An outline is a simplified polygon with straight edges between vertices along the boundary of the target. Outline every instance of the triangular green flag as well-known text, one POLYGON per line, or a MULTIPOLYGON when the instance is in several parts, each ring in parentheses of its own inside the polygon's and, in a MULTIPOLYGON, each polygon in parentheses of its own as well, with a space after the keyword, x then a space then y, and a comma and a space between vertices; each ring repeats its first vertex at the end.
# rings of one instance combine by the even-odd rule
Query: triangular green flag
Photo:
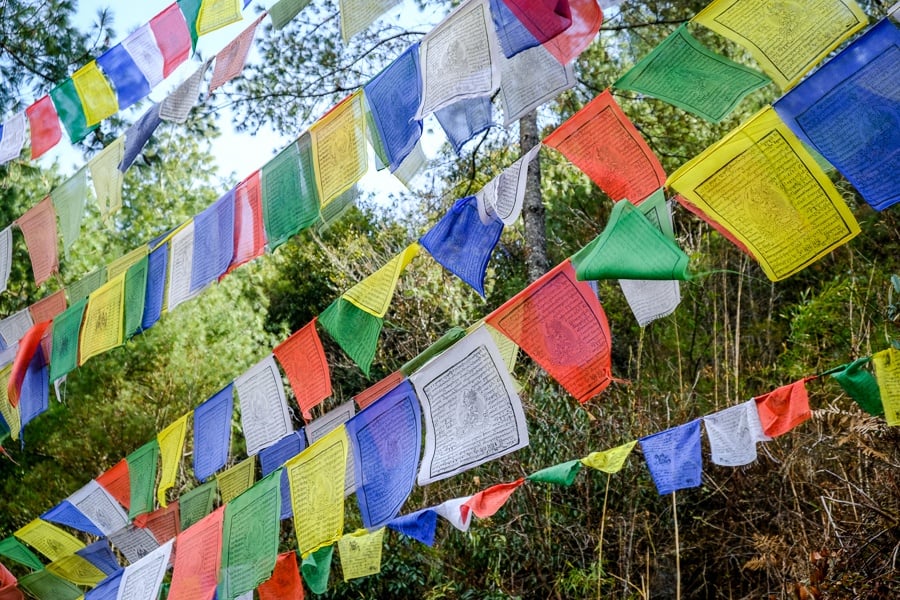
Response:
POLYGON ((179 499, 179 512, 182 530, 186 529, 206 516, 211 513, 216 495, 217 489, 217 481, 214 479, 213 479, 183 494, 179 499))
POLYGON ((262 204, 264 224, 270 251, 275 249, 301 230, 315 223, 319 217, 319 199, 314 176, 310 136, 306 134, 295 143, 290 144, 261 169, 262 204))
POLYGON ((74 584, 67 581, 47 570, 41 570, 18 579, 18 586, 25 590, 35 598, 43 600, 80 600, 83 596, 82 591, 74 584))
POLYGON ((72 143, 76 143, 80 141, 89 133, 99 127, 99 123, 89 127, 80 97, 77 92, 73 81, 70 77, 50 92, 51 99, 57 111, 60 120, 65 127, 72 143))
POLYGON ((871 360, 868 356, 856 360, 851 363, 838 367, 828 373, 837 381, 845 392, 865 411, 871 415, 876 416, 884 415, 884 409, 881 398, 880 391, 877 381, 871 372, 862 367, 871 360))
POLYGON ((267 10, 272 20, 272 24, 275 29, 279 30, 286 26, 298 13, 310 3, 310 0, 280 0, 267 10))
POLYGON ((52 339, 50 369, 49 377, 51 381, 55 381, 73 370, 77 367, 79 343, 79 335, 83 316, 87 303, 87 299, 83 298, 55 317, 52 324, 52 339))
POLYGON ((192 54, 196 47, 198 38, 197 23, 201 8, 202 0, 177 0, 177 3, 184 17, 188 27, 191 39, 191 46, 192 54))
POLYGON ((551 483, 559 485, 568 486, 572 484, 583 465, 580 459, 575 459, 540 470, 528 476, 526 480, 540 482, 551 483))
POLYGON ((81 300, 86 298, 94 291, 100 287, 106 282, 107 276, 107 272, 106 268, 101 268, 95 270, 81 278, 81 279, 68 285, 66 288, 69 303, 72 305, 81 300))
POLYGON ((615 204, 606 227, 601 234, 572 257, 578 280, 623 279, 650 280, 686 280, 691 277, 688 268, 689 257, 661 232, 630 202, 623 200, 615 204))
POLYGON ((126 458, 128 466, 130 489, 130 498, 129 519, 153 510, 156 487, 156 479, 158 462, 159 448, 156 437, 130 454, 126 458))
POLYGON ((303 580, 314 594, 322 594, 327 591, 333 555, 333 545, 327 545, 315 551, 302 561, 301 570, 303 580))
POLYGON ((377 343, 383 324, 383 320, 361 309, 341 297, 335 301, 319 315, 318 322, 361 369, 367 377, 377 348, 377 343))
POLYGON ((404 375, 408 376, 416 371, 427 362, 466 336, 466 329, 459 327, 453 327, 439 339, 414 358, 402 366, 400 370, 404 375))
POLYGON ((280 496, 282 470, 280 467, 227 504, 224 517, 219 596, 220 600, 229 600, 253 589, 271 577, 277 560, 280 528, 281 501, 280 496))
POLYGON ((124 335, 127 340, 140 331, 143 316, 147 284, 149 260, 146 256, 129 268, 125 277, 124 322, 124 335))
POLYGON ((84 167, 59 186, 52 190, 50 196, 59 221, 59 231, 63 241, 63 247, 67 257, 71 247, 79 236, 84 212, 87 194, 87 169, 84 167))
POLYGON ((43 565, 39 557, 15 537, 11 536, 0 541, 0 555, 11 560, 26 566, 36 571, 43 569, 43 565))

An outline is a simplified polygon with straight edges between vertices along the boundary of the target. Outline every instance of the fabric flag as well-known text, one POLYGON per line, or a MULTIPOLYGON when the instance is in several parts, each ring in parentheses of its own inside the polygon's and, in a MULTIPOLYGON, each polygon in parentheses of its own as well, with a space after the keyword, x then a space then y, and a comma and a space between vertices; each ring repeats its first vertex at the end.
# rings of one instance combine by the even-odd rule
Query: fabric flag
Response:
POLYGON ((28 119, 31 139, 31 159, 35 160, 59 143, 62 134, 60 126, 60 120, 50 95, 42 97, 24 111, 28 119))
MULTIPOLYGON (((500 61, 501 80, 500 91, 500 98, 504 116, 504 126, 507 127, 541 105, 554 99, 564 91, 573 87, 576 82, 573 66, 569 64, 561 64, 545 46, 536 46, 507 59, 500 61)), ((493 0, 501 3, 505 0, 493 0)))
POLYGON ((195 477, 201 482, 206 480, 227 463, 231 442, 231 428, 233 408, 233 384, 229 384, 195 409, 193 423, 194 441, 193 468, 195 477))
MULTIPOLYGON (((309 445, 313 444, 335 429, 347 423, 355 415, 355 409, 352 401, 348 401, 332 409, 322 416, 308 423, 304 429, 309 445)), ((353 493, 356 489, 356 472, 352 449, 348 449, 348 459, 345 471, 345 497, 353 493)))
POLYGON ((678 201, 719 230, 729 232, 754 257, 771 280, 776 281, 789 277, 859 234, 859 226, 840 194, 797 139, 778 118, 774 110, 767 108, 762 110, 740 127, 684 165, 669 178, 668 186, 680 193, 678 201))
POLYGON ((227 273, 257 257, 264 254, 267 241, 263 217, 260 171, 256 171, 236 186, 234 193, 235 204, 234 213, 234 226, 233 258, 226 272, 227 273))
POLYGON ((89 562, 77 554, 73 554, 62 558, 47 565, 46 569, 51 572, 77 585, 92 586, 96 585, 106 578, 105 574, 89 562))
MULTIPOLYGON (((452 327, 448 332, 415 357, 399 368, 402 375, 408 376, 421 368, 426 363, 463 338, 466 334, 466 330, 460 327, 452 327)), ((391 387, 394 387, 400 381, 396 381, 391 387)))
POLYGON ((146 297, 147 280, 149 268, 149 263, 146 256, 126 270, 125 280, 124 317, 124 339, 129 339, 140 332, 146 297))
POLYGON ((214 69, 207 93, 212 93, 227 82, 241 75, 250 49, 252 45, 257 26, 264 17, 264 12, 248 27, 217 54, 214 69))
POLYGON ((28 307, 34 322, 39 323, 52 320, 67 309, 65 290, 60 290, 36 302, 28 307))
POLYGON ((461 507, 473 497, 467 496, 448 500, 437 506, 434 509, 437 514, 446 520, 455 528, 463 533, 467 532, 471 524, 472 514, 471 510, 461 510, 461 507))
POLYGON ((0 231, 0 293, 6 291, 11 270, 12 262, 12 248, 13 244, 12 231, 12 225, 0 231))
POLYGON ((87 305, 87 300, 83 299, 70 307, 55 319, 52 326, 52 336, 50 370, 49 376, 51 380, 56 381, 78 367, 79 336, 84 312, 87 305))
POLYGON ((304 600, 304 592, 296 552, 291 551, 278 555, 273 573, 270 579, 260 585, 257 589, 259 600, 304 600))
MULTIPOLYGON (((201 7, 203 0, 177 0, 178 7, 183 16, 186 23, 190 38, 190 49, 192 53, 196 48, 197 41, 199 36, 197 28, 197 22, 199 18, 201 7)), ((208 0, 211 2, 216 2, 219 0, 208 0)))
POLYGON ((423 461, 418 477, 418 485, 425 485, 463 472, 528 445, 528 432, 521 403, 490 334, 482 327, 458 342, 410 377, 422 406, 426 422, 423 461))
POLYGON ((83 596, 84 600, 117 600, 118 592, 124 572, 124 568, 110 575, 95 587, 89 591, 83 596))
POLYGON ((321 199, 321 207, 326 206, 355 184, 368 171, 368 154, 366 142, 366 129, 365 110, 362 91, 357 91, 343 100, 309 128, 311 138, 313 161, 316 185, 321 199))
POLYGON ((666 175, 658 160, 635 127, 617 104, 608 89, 585 106, 544 139, 545 144, 558 150, 593 181, 614 201, 627 198, 636 205, 665 184, 666 175))
POLYGON ((116 113, 118 109, 116 96, 109 82, 100 70, 96 60, 92 60, 74 73, 71 77, 76 91, 81 102, 88 128, 94 126, 104 119, 116 113))
POLYGON ((319 198, 313 173, 312 144, 309 135, 305 134, 297 142, 292 143, 271 160, 261 169, 262 207, 266 235, 270 251, 280 246, 297 233, 313 224, 319 218, 319 198))
POLYGON ((166 492, 174 486, 183 454, 188 419, 191 415, 190 411, 178 419, 157 434, 157 441, 161 460, 159 484, 157 490, 157 498, 159 505, 165 508, 167 505, 166 492))
POLYGON ((809 419, 811 415, 805 383, 807 379, 802 379, 789 385, 778 388, 766 394, 754 398, 763 432, 766 436, 774 438, 786 433, 801 423, 809 419))
POLYGON ((107 539, 101 539, 76 552, 76 554, 89 562, 107 576, 112 575, 118 572, 122 569, 107 539))
POLYGON ((585 466, 611 474, 618 473, 623 467, 626 460, 637 443, 637 440, 627 443, 605 451, 597 452, 592 452, 587 456, 580 460, 585 466))
POLYGON ((85 545, 71 534, 52 524, 38 518, 33 520, 25 526, 14 532, 15 537, 29 545, 52 561, 74 553, 85 545))
POLYGON ((151 86, 124 45, 120 43, 114 46, 97 58, 96 62, 102 69, 114 86, 119 110, 124 110, 146 97, 151 92, 151 86))
POLYGON ((124 600, 134 598, 142 598, 150 599, 157 598, 162 581, 169 564, 174 542, 169 541, 124 569, 117 596, 118 600, 124 600))
POLYGON ((24 112, 19 112, 5 122, 0 129, 3 133, 0 136, 0 164, 4 164, 19 157, 25 141, 25 124, 26 120, 24 112))
POLYGON ((73 79, 70 77, 51 90, 50 95, 57 114, 68 134, 71 143, 76 144, 98 127, 98 124, 88 125, 84 109, 73 79))
POLYGON ((29 310, 26 308, 15 313, 0 321, 0 336, 5 347, 10 348, 16 345, 23 336, 34 326, 34 322, 32 318, 29 310))
POLYGON ((384 527, 372 532, 362 529, 344 536, 338 541, 338 545, 344 582, 380 573, 381 567, 384 527))
POLYGON ((409 189, 411 188, 411 183, 425 168, 428 162, 421 145, 421 141, 418 141, 410 153, 401 163, 397 169, 393 174, 401 183, 409 189))
MULTIPOLYGON (((13 440, 18 440, 22 429, 21 414, 19 407, 15 407, 10 404, 6 387, 0 384, 0 416, 8 429, 13 440)), ((0 381, 8 380, 11 372, 11 364, 0 369, 0 381)))
POLYGON ((824 0, 818 3, 814 12, 805 3, 791 2, 769 3, 758 0, 714 0, 692 20, 745 47, 768 75, 783 89, 789 89, 843 41, 867 25, 868 17, 853 0, 824 0))
POLYGON ((169 244, 167 241, 151 251, 148 257, 148 269, 145 302, 141 325, 141 330, 146 330, 157 322, 161 315, 165 299, 166 278, 168 271, 168 264, 169 244))
POLYGON ((149 25, 158 48, 163 60, 163 77, 168 77, 177 67, 188 59, 192 50, 191 28, 189 29, 183 14, 176 3, 173 3, 150 20, 149 25))
POLYGON ((479 215, 483 224, 488 225, 495 219, 502 221, 504 225, 509 226, 516 222, 521 212, 526 188, 527 175, 530 163, 537 156, 541 145, 537 145, 507 168, 499 175, 486 184, 475 196, 479 215))
POLYGON ((739 64, 706 48, 689 33, 686 24, 681 26, 613 84, 614 88, 630 90, 662 100, 714 123, 718 123, 731 113, 745 96, 769 83, 769 78, 754 70, 739 64))
POLYGON ((420 119, 428 114, 465 98, 489 96, 498 88, 500 81, 498 54, 490 29, 492 25, 487 2, 483 0, 468 0, 459 6, 420 41, 420 60, 423 94, 415 117, 420 119))
MULTIPOLYGON (((266 476, 298 454, 306 447, 305 433, 301 430, 289 434, 274 444, 260 451, 259 456, 263 476, 266 476)), ((293 510, 290 495, 290 487, 287 472, 283 470, 281 480, 281 520, 293 517, 293 510)))
POLYGON ((332 388, 329 368, 321 341, 315 328, 316 318, 311 322, 293 334, 286 340, 274 348, 273 352, 287 376, 304 419, 312 420, 311 410, 332 394, 332 388))
POLYGON ((194 245, 190 287, 191 293, 198 292, 224 274, 232 260, 234 249, 234 212, 235 204, 233 189, 224 195, 194 218, 194 245))
POLYGON ((43 570, 43 565, 40 558, 13 536, 10 536, 0 541, 0 556, 7 558, 25 566, 35 571, 43 570))
POLYGON ((21 229, 26 241, 36 286, 40 286, 59 270, 56 216, 51 197, 47 196, 14 222, 21 229))
POLYGON ((195 223, 191 220, 182 226, 172 237, 169 243, 170 256, 166 302, 166 310, 171 311, 184 302, 195 297, 201 290, 191 291, 191 280, 195 255, 194 251, 195 223))
POLYGON ((82 300, 86 300, 90 294, 100 288, 103 284, 107 282, 107 272, 105 268, 100 268, 92 271, 78 280, 70 284, 65 288, 68 295, 69 304, 72 305, 82 300))
POLYGON ((256 463, 256 456, 253 455, 220 473, 216 474, 216 480, 222 503, 226 504, 252 487, 255 481, 256 463))
POLYGON ((481 491, 471 497, 459 507, 463 518, 466 519, 469 512, 482 519, 492 517, 508 500, 514 491, 520 487, 524 482, 525 478, 521 478, 513 482, 498 484, 481 491))
POLYGON ((87 194, 87 170, 84 167, 62 184, 51 191, 50 196, 54 209, 59 219, 60 233, 63 240, 63 247, 67 257, 71 247, 79 236, 82 222, 87 194))
POLYGON ((181 532, 180 523, 179 501, 171 502, 167 507, 157 509, 152 512, 141 515, 134 520, 134 524, 139 527, 149 530, 155 539, 160 543, 164 543, 169 540, 174 538, 181 532))
POLYGON ((566 486, 571 486, 583 465, 583 461, 576 459, 549 467, 540 470, 526 477, 527 480, 566 486))
POLYGON ((0 600, 22 600, 25 598, 17 588, 17 579, 4 565, 0 564, 0 600))
POLYGON ((413 488, 418 467, 421 442, 421 417, 419 404, 412 386, 408 381, 404 382, 348 421, 346 425, 347 435, 351 443, 355 473, 357 498, 364 527, 371 530, 381 527, 398 514, 413 488))
POLYGON ((178 537, 169 597, 175 599, 179 598, 203 600, 210 600, 215 594, 222 554, 222 532, 225 510, 224 506, 207 516, 188 529, 184 530, 178 537))
POLYGON ((210 64, 210 60, 206 60, 197 70, 170 93, 160 104, 159 114, 160 119, 180 124, 185 124, 192 109, 199 99, 200 91, 204 75, 210 64))
POLYGON ((74 584, 67 581, 45 569, 20 578, 18 582, 19 587, 35 598, 43 600, 80 600, 83 595, 82 591, 74 584))
POLYGON ((137 120, 124 133, 125 140, 122 160, 117 167, 123 174, 132 166, 153 134, 162 122, 159 114, 160 104, 154 104, 144 112, 141 117, 137 120))
POLYGON ((240 402, 241 420, 248 455, 254 455, 264 448, 278 441, 293 429, 286 401, 282 380, 273 356, 271 354, 233 381, 240 402))
POLYGON ((369 313, 358 308, 340 296, 319 315, 318 321, 329 334, 354 361, 367 376, 377 348, 377 341, 383 325, 383 319, 374 316, 369 313))
POLYGON ((180 526, 182 531, 186 530, 191 527, 212 512, 217 492, 217 481, 213 479, 203 484, 202 484, 180 496, 178 502, 179 508, 180 526))
POLYGON ((387 527, 416 540, 430 547, 433 546, 436 530, 438 513, 432 508, 426 508, 407 515, 398 516, 387 523, 387 527))
POLYGON ((398 370, 389 375, 357 394, 352 398, 361 411, 376 400, 380 398, 397 385, 404 379, 405 375, 402 371, 398 370))
POLYGON ((125 144, 124 138, 119 137, 91 159, 88 164, 101 217, 105 218, 119 210, 122 205, 122 188, 124 180, 123 173, 118 168, 123 159, 125 144))
MULTIPOLYGON (((166 65, 166 58, 163 53, 162 47, 158 45, 153 30, 151 21, 133 32, 122 41, 121 45, 128 54, 136 70, 140 73, 150 89, 156 87, 165 77, 164 72, 166 65)), ((137 82, 137 74, 131 74, 128 76, 134 78, 134 82, 137 82)), ((186 54, 181 62, 187 58, 186 54)))
POLYGON ((572 14, 568 0, 544 0, 537 2, 525 0, 502 0, 503 4, 513 13, 529 32, 538 44, 544 44, 567 30, 572 24, 572 14))
POLYGON ((159 547, 159 544, 149 530, 138 527, 134 524, 130 524, 121 530, 109 536, 110 542, 119 550, 129 563, 135 563, 145 556, 159 547))
POLYGON ((486 322, 517 344, 580 402, 584 403, 603 391, 611 381, 611 340, 606 316, 593 289, 585 282, 578 282, 571 262, 566 260, 518 294, 488 316, 486 322))
POLYGON ((862 369, 864 365, 870 362, 870 357, 863 357, 833 370, 827 373, 838 382, 843 390, 864 410, 871 415, 880 416, 884 414, 884 408, 882 404, 878 382, 869 370, 862 369))
POLYGON ((79 341, 79 366, 83 365, 90 358, 107 351, 123 343, 124 329, 124 310, 125 274, 121 274, 92 293, 89 297, 85 311, 79 341))
POLYGON ((493 125, 493 111, 490 96, 483 96, 476 98, 466 98, 435 111, 435 115, 448 140, 456 153, 460 155, 464 144, 493 125))
POLYGON ((196 23, 197 34, 202 36, 241 20, 241 5, 239 0, 201 0, 198 17, 196 23))
POLYGON ((419 252, 419 244, 413 243, 375 272, 343 294, 342 297, 361 309, 379 318, 383 318, 388 309, 400 275, 419 252))
MULTIPOLYGON (((20 408, 21 428, 25 427, 30 421, 47 410, 49 406, 49 386, 48 369, 43 351, 39 343, 35 352, 27 365, 21 387, 20 408)), ((15 373, 15 365, 11 379, 15 373)))
POLYGON ((592 42, 598 33, 603 20, 603 14, 596 0, 570 0, 569 4, 572 20, 572 24, 565 31, 546 42, 545 46, 556 58, 562 64, 568 64, 575 60, 592 42))
POLYGON ((64 500, 56 506, 40 515, 40 519, 44 521, 50 522, 88 533, 95 536, 102 537, 105 535, 88 517, 79 510, 68 500, 64 500))
POLYGON ((280 486, 281 470, 276 470, 243 494, 226 505, 223 530, 221 572, 218 593, 219 600, 232 600, 239 595, 252 590, 271 577, 277 561, 280 527, 280 486))
POLYGON ((122 459, 95 479, 97 482, 118 501, 121 505, 127 509, 130 507, 130 479, 129 468, 127 459, 122 459))
POLYGON ((892 183, 900 151, 900 84, 897 77, 885 76, 893 71, 900 60, 900 30, 886 18, 871 29, 774 104, 775 110, 796 135, 809 144, 848 179, 874 209, 882 210, 900 201, 900 191, 892 183))
POLYGON ((702 464, 700 420, 697 420, 644 437, 639 440, 650 472, 659 495, 666 495, 681 489, 701 486, 702 464))
POLYGON ((339 0, 340 24, 341 35, 343 43, 347 45, 352 37, 364 31, 383 14, 398 4, 402 0, 339 0))
POLYGON ((692 277, 688 267, 689 258, 672 240, 668 238, 644 216, 638 208, 626 200, 620 200, 615 204, 604 231, 596 238, 571 257, 578 280, 625 279, 648 280, 688 280, 692 277))
POLYGON ((156 487, 157 471, 157 462, 159 454, 159 446, 157 440, 153 439, 142 446, 127 456, 130 493, 129 508, 129 517, 133 518, 153 510, 154 491, 156 487))
POLYGON ((310 3, 310 0, 277 0, 268 10, 273 26, 275 30, 281 30, 304 8, 310 3))
POLYGON ((512 11, 506 0, 489 0, 489 6, 496 36, 503 54, 507 58, 511 58, 528 49, 541 44, 524 24, 522 20, 512 11))
POLYGON ((755 461, 757 457, 756 442, 772 439, 764 435, 755 401, 753 400, 707 415, 703 419, 710 446, 712 463, 719 465, 736 467, 749 464, 755 461))
POLYGON ((107 536, 127 525, 128 517, 111 494, 106 491, 97 481, 93 480, 68 497, 67 501, 88 519, 101 532, 98 537, 107 536))
POLYGON ((327 545, 312 553, 308 556, 303 558, 301 566, 302 579, 315 594, 324 594, 327 590, 327 586, 330 573, 333 554, 333 545, 327 545))
POLYGON ((885 413, 885 417, 888 425, 893 426, 900 425, 900 367, 900 352, 892 348, 873 354, 872 359, 876 379, 880 389, 880 393, 885 413))
POLYGON ((28 369, 35 358, 39 358, 43 363, 44 359, 40 350, 40 343, 50 326, 50 322, 41 322, 29 328, 25 335, 20 339, 13 363, 10 377, 7 383, 7 393, 10 404, 14 407, 18 406, 28 369))
POLYGON ((349 446, 345 428, 341 426, 328 433, 297 456, 286 463, 290 485, 295 527, 299 551, 304 559, 323 546, 329 546, 341 537, 343 531, 345 475, 349 446))

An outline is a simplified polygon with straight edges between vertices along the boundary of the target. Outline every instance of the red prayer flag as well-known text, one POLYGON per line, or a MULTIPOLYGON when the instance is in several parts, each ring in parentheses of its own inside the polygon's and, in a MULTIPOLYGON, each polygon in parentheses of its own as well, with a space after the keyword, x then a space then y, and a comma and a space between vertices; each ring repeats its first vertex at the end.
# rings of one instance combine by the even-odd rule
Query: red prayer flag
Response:
POLYGON ((60 142, 62 134, 59 117, 55 107, 49 95, 45 95, 25 110, 29 122, 31 139, 31 159, 37 159, 60 142))
POLYGON ((17 587, 17 578, 2 564, 0 564, 0 600, 24 600, 24 597, 22 593, 17 587))
POLYGON ((164 60, 163 76, 168 77, 177 67, 189 58, 191 50, 191 38, 187 23, 177 3, 173 3, 153 18, 149 24, 164 60))
POLYGON ((51 199, 49 195, 29 210, 14 223, 22 230, 30 256, 35 282, 38 287, 59 269, 58 254, 58 241, 56 219, 56 214, 51 199))
POLYGON ((284 369, 305 420, 312 420, 311 409, 318 405, 332 393, 329 368, 321 341, 315 328, 316 318, 293 334, 286 340, 273 349, 273 353, 284 369))
POLYGON ((486 318, 486 322, 518 345, 580 402, 584 403, 604 390, 611 381, 611 342, 607 319, 596 294, 587 281, 579 281, 569 259, 559 265, 502 305, 486 318))
POLYGON ((519 21, 523 24, 539 43, 543 44, 559 35, 568 29, 572 23, 572 16, 568 0, 502 0, 519 21))
POLYGON ((29 307, 33 322, 38 323, 51 320, 61 313, 66 310, 67 306, 65 290, 60 290, 36 302, 29 307))
POLYGON ((32 326, 21 339, 11 368, 11 372, 7 386, 7 390, 9 402, 13 408, 18 407, 21 389, 28 367, 41 344, 41 340, 51 324, 50 320, 32 326))
POLYGON ((168 598, 191 598, 211 600, 215 594, 221 562, 222 548, 222 534, 225 506, 222 506, 181 533, 176 540, 176 552, 170 590, 168 598))
POLYGON ((558 150, 591 179, 615 202, 626 198, 635 205, 665 185, 666 175, 659 161, 635 127, 614 100, 610 92, 606 90, 585 106, 544 139, 545 144, 558 150))
POLYGON ((264 254, 267 240, 264 226, 260 180, 260 174, 258 170, 236 186, 235 191, 234 230, 234 253, 232 261, 227 270, 226 274, 255 258, 264 254))
POLYGON ((271 578, 258 587, 259 600, 304 600, 304 591, 295 552, 292 551, 278 555, 275 567, 271 578))
POLYGON ((560 34, 543 45, 563 65, 570 63, 582 53, 592 42, 598 33, 603 20, 603 15, 601 9, 596 0, 570 0, 571 25, 560 34))
POLYGON ((151 532, 158 543, 163 544, 169 540, 174 538, 181 532, 179 506, 177 501, 168 504, 165 508, 161 508, 149 513, 145 513, 139 516, 134 519, 134 524, 138 527, 147 529, 151 532))
POLYGON ((353 397, 360 410, 366 407, 383 396, 403 381, 405 375, 400 371, 396 371, 353 397))
POLYGON ((514 491, 524 483, 525 478, 521 478, 510 483, 497 484, 474 495, 460 507, 463 520, 467 519, 469 510, 476 516, 480 518, 488 518, 494 515, 508 500, 514 491))
POLYGON ((778 388, 764 395, 754 398, 764 433, 768 437, 777 437, 787 432, 811 417, 807 391, 804 383, 811 378, 806 378, 789 385, 778 388))
POLYGON ((115 465, 96 478, 96 481, 126 509, 130 509, 130 483, 127 459, 122 459, 115 465))

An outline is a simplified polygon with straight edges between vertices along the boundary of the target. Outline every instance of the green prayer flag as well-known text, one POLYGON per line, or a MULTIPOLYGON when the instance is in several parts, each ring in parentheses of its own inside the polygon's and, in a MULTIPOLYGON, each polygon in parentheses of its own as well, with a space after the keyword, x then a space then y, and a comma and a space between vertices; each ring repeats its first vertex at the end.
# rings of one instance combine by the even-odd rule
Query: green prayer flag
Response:
POLYGON ((290 144, 261 169, 262 204, 264 224, 270 251, 281 245, 298 232, 316 222, 319 217, 319 199, 315 184, 310 136, 306 134, 295 143, 290 144))
POLYGON ((182 531, 186 529, 206 516, 211 513, 216 495, 217 489, 217 483, 215 479, 211 480, 183 494, 179 499, 179 511, 182 531))
POLYGON ((177 0, 177 2, 186 22, 190 33, 191 41, 191 47, 192 53, 196 48, 198 37, 197 23, 201 8, 202 0, 177 0))
POLYGON ((80 97, 77 92, 73 81, 70 76, 62 84, 51 90, 50 95, 59 117, 66 129, 72 144, 79 142, 89 133, 99 127, 99 123, 88 127, 87 120, 80 97))
POLYGON ((688 267, 689 258, 676 244, 661 232, 630 202, 623 200, 615 204, 606 227, 601 234, 571 258, 578 280, 623 279, 650 280, 686 280, 690 278, 688 267))
POLYGON ((79 335, 84 312, 87 304, 87 299, 83 298, 55 317, 52 324, 52 339, 50 369, 49 377, 51 381, 55 381, 75 369, 78 365, 79 335))
POLYGON ((440 338, 417 356, 412 359, 402 366, 400 370, 403 375, 408 376, 416 371, 427 362, 466 336, 466 329, 459 327, 453 327, 440 338))
POLYGON ((129 519, 153 510, 156 487, 156 480, 159 452, 158 439, 154 438, 130 454, 126 458, 129 472, 130 492, 130 498, 129 519))
POLYGON ((277 560, 280 528, 281 500, 280 495, 282 470, 280 467, 227 504, 224 517, 221 568, 218 595, 219 600, 232 600, 244 593, 252 590, 271 577, 277 560))
POLYGON ((87 169, 84 167, 59 186, 52 190, 50 196, 59 221, 60 234, 63 240, 63 247, 67 257, 71 247, 79 236, 84 212, 87 193, 87 169))
POLYGON ((18 586, 39 600, 79 600, 83 594, 77 586, 47 570, 41 570, 18 579, 18 586))
POLYGON ((124 323, 124 334, 126 340, 140 331, 143 316, 146 293, 149 259, 145 256, 129 268, 125 276, 124 323))
POLYGON ((333 555, 333 545, 327 545, 315 551, 302 561, 301 570, 303 580, 314 594, 322 594, 327 591, 333 555))
POLYGON ((383 325, 383 320, 359 308, 352 303, 341 297, 335 301, 319 315, 318 322, 362 370, 367 377, 376 351, 378 339, 383 325))
POLYGON ((93 292, 105 283, 107 278, 107 270, 104 268, 100 268, 86 275, 76 282, 68 285, 66 289, 70 305, 88 297, 93 292))
POLYGON ((581 459, 576 459, 570 461, 558 464, 538 471, 526 477, 530 481, 558 484, 557 485, 569 486, 573 483, 582 466, 581 459))
POLYGON ((770 79, 763 74, 715 53, 706 48, 687 31, 686 25, 682 25, 612 85, 616 88, 631 90, 657 98, 715 123, 725 118, 746 95, 770 83, 770 79))
POLYGON ((638 208, 651 224, 664 234, 667 238, 674 241, 675 238, 671 216, 666 200, 664 188, 661 188, 641 202, 638 208))
POLYGON ((310 3, 310 0, 280 0, 268 9, 269 15, 271 17, 273 27, 277 30, 284 28, 298 13, 310 3))
POLYGON ((863 368, 866 363, 870 362, 870 357, 864 357, 832 370, 829 374, 836 379, 844 391, 865 411, 871 415, 876 416, 884 415, 884 409, 881 398, 880 391, 877 381, 870 371, 863 368))
POLYGON ((26 566, 36 571, 40 571, 44 567, 39 557, 15 537, 11 536, 0 541, 0 555, 11 560, 26 566))

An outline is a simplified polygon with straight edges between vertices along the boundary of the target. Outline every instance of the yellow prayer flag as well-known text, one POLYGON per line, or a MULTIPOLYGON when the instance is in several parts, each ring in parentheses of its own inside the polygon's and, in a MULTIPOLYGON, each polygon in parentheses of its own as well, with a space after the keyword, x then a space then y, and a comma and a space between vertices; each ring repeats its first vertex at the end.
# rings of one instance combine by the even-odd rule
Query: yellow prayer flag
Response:
POLYGON ((868 18, 859 6, 852 0, 817 0, 813 7, 809 2, 758 0, 715 0, 694 17, 694 21, 742 45, 749 50, 764 72, 783 89, 791 87, 844 40, 867 24, 868 18))
POLYGON ((321 547, 332 544, 341 537, 343 531, 345 475, 348 452, 348 440, 345 427, 342 425, 324 436, 285 464, 288 473, 295 528, 300 553, 303 559, 321 547))
POLYGON ((10 434, 13 440, 18 440, 21 427, 21 421, 20 410, 18 406, 13 407, 9 401, 8 395, 7 386, 11 373, 12 365, 10 364, 0 370, 0 413, 10 429, 10 434))
POLYGON ((87 360, 96 355, 107 351, 123 343, 124 323, 125 274, 124 273, 105 284, 90 294, 85 312, 80 334, 79 345, 79 366, 83 365, 87 360))
POLYGON ((145 244, 113 261, 107 265, 107 280, 112 280, 117 276, 125 272, 132 266, 148 255, 149 251, 148 246, 145 244))
POLYGON ((256 455, 251 455, 250 457, 228 469, 223 472, 216 475, 216 479, 221 498, 222 505, 226 504, 241 494, 252 486, 255 482, 256 466, 256 455))
POLYGON ((242 19, 241 12, 240 0, 203 0, 201 4, 196 24, 197 34, 201 36, 241 20, 242 19))
POLYGON ((157 498, 159 503, 164 509, 167 505, 166 492, 174 486, 183 453, 188 417, 194 413, 191 411, 181 417, 157 434, 157 439, 161 461, 160 480, 157 492, 157 498))
POLYGON ((316 183, 319 190, 321 207, 323 208, 355 184, 367 172, 366 122, 362 94, 361 90, 349 96, 309 128, 313 151, 313 160, 316 183))
POLYGON ((14 533, 15 537, 28 544, 52 561, 73 554, 84 547, 83 543, 73 536, 55 525, 37 518, 14 533))
POLYGON ((877 353, 872 356, 872 360, 887 423, 890 427, 900 425, 900 351, 888 347, 888 349, 877 353))
POLYGON ((363 310, 379 318, 383 318, 388 309, 400 275, 412 260, 419 252, 420 247, 417 243, 413 243, 375 272, 343 294, 344 298, 363 310))
POLYGON ((118 168, 124 156, 124 136, 120 136, 90 160, 88 164, 101 217, 106 217, 120 209, 122 204, 122 190, 124 175, 118 168))
POLYGON ((617 473, 623 468, 625 461, 637 443, 637 439, 633 441, 605 451, 598 452, 594 452, 581 459, 582 464, 591 468, 611 474, 617 473))
POLYGON ((381 571, 382 552, 384 527, 371 533, 363 528, 343 537, 338 541, 338 545, 344 581, 376 574, 381 571))
POLYGON ((501 357, 508 371, 512 374, 517 360, 519 348, 517 344, 492 327, 486 324, 486 329, 490 334, 500 352, 501 357))
POLYGON ((681 194, 680 202, 724 233, 758 260, 766 275, 773 281, 784 279, 798 272, 859 234, 858 223, 834 185, 771 107, 767 107, 672 174, 666 184, 681 194))
POLYGON ((92 587, 96 585, 106 577, 104 573, 88 561, 76 554, 72 554, 61 558, 47 565, 47 570, 77 585, 83 585, 92 587))
POLYGON ((81 101, 88 128, 94 125, 118 111, 118 102, 115 94, 109 82, 100 70, 96 62, 93 60, 71 75, 77 93, 81 101))

